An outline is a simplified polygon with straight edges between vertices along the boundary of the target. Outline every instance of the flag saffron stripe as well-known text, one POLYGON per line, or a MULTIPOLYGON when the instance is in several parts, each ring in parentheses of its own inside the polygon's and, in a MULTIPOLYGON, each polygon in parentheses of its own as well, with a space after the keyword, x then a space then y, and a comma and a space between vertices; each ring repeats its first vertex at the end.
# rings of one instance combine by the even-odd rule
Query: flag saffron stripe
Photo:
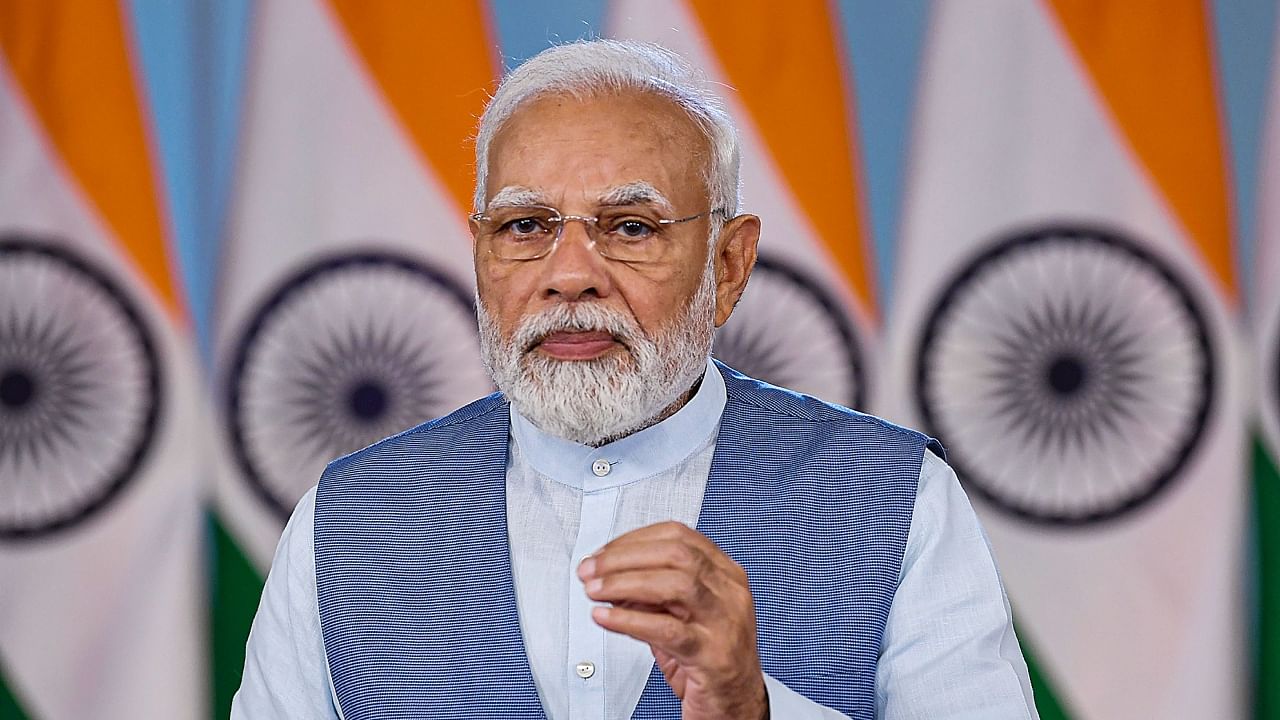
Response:
POLYGON ((490 25, 479 2, 405 3, 370 3, 359 0, 329 0, 342 25, 400 122, 462 211, 470 207, 474 177, 471 138, 498 73, 497 45, 491 40, 490 25))
POLYGON ((851 105, 852 74, 848 72, 835 34, 838 26, 826 0, 806 0, 784 4, 765 0, 746 0, 736 3, 731 13, 717 0, 688 0, 725 71, 760 132, 773 159, 824 244, 852 286, 856 297, 870 317, 876 317, 876 289, 871 272, 871 256, 861 190, 851 105))
POLYGON ((126 253, 176 318, 181 316, 182 305, 176 285, 158 198, 159 186, 153 171, 152 154, 134 75, 122 7, 109 2, 26 2, 22 0, 0 0, 0 46, 17 82, 61 159, 126 253))
POLYGON ((1213 70, 1207 13, 1204 0, 1170 0, 1166 2, 1111 2, 1107 0, 1048 0, 1049 5, 1126 139, 1191 238, 1229 303, 1238 301, 1238 285, 1235 277, 1220 108, 1213 70))

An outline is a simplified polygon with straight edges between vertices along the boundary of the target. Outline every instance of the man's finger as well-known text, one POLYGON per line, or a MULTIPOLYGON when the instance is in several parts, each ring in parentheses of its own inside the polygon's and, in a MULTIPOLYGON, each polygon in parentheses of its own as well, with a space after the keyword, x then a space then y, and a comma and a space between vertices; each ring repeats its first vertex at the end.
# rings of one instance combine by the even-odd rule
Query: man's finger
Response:
POLYGON ((634 571, 604 574, 587 582, 585 587, 588 597, 599 602, 624 603, 663 607, 679 619, 687 620, 703 608, 709 591, 696 577, 681 571, 663 569, 634 571))
POLYGON ((593 620, 603 628, 637 639, 682 661, 694 657, 703 646, 704 640, 696 625, 683 622, 667 613, 654 613, 625 608, 600 606, 592 609, 593 620))
POLYGON ((682 539, 653 539, 645 542, 633 542, 616 545, 611 543, 584 560, 578 568, 578 575, 584 582, 611 574, 630 571, 668 569, 697 574, 712 563, 703 549, 682 539))

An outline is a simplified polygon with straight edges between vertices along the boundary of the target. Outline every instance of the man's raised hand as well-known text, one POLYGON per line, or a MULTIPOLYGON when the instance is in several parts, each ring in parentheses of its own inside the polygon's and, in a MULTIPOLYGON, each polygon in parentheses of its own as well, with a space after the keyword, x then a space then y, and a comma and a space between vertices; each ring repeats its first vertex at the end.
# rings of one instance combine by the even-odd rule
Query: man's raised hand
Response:
POLYGON ((660 669, 681 703, 683 720, 767 718, 768 700, 757 649, 755 610, 745 571, 705 536, 678 522, 665 522, 641 528, 620 536, 580 563, 578 573, 591 600, 613 604, 592 609, 593 619, 604 628, 648 643, 660 669))

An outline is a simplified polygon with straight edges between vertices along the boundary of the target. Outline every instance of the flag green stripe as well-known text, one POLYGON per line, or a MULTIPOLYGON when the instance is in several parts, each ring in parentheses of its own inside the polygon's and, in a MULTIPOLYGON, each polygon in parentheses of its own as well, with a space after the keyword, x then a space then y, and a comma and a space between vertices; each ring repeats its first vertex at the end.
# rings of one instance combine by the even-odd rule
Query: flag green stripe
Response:
POLYGON ((1020 642, 1033 690, 1035 702, 1040 720, 1070 720, 1071 716, 1067 713, 1063 704, 1059 699, 1048 677, 1041 669, 1034 653, 1026 640, 1020 638, 1020 642))
POLYGON ((211 590, 211 642, 213 677, 212 697, 214 718, 229 718, 232 699, 240 683, 245 657, 245 645, 264 584, 264 579, 216 514, 210 513, 209 522, 214 551, 211 590))
POLYGON ((1255 710, 1254 717, 1258 720, 1280 720, 1280 682, 1275 681, 1280 675, 1280 471, 1260 435, 1255 435, 1253 453, 1254 528, 1255 532, 1257 569, 1256 573, 1257 605, 1256 631, 1255 710))
POLYGON ((16 695, 9 687, 5 680, 4 673, 0 670, 0 720, 30 720, 30 716, 23 710, 16 697, 16 695))

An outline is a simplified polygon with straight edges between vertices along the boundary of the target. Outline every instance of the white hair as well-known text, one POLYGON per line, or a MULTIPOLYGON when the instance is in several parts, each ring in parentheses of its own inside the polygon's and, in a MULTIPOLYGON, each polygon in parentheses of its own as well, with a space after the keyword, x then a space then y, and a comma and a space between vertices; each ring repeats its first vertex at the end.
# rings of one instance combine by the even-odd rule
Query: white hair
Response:
MULTIPOLYGON (((712 209, 731 217, 738 213, 740 152, 737 132, 721 101, 704 76, 676 54, 656 44, 620 40, 594 39, 554 46, 538 54, 505 76, 482 115, 476 140, 476 182, 473 210, 480 212, 484 210, 490 144, 505 122, 526 102, 548 94, 566 94, 578 99, 627 91, 649 92, 669 99, 687 113, 707 139, 711 154, 704 174, 712 209)), ((721 223, 713 212, 712 222, 713 236, 721 223)))

